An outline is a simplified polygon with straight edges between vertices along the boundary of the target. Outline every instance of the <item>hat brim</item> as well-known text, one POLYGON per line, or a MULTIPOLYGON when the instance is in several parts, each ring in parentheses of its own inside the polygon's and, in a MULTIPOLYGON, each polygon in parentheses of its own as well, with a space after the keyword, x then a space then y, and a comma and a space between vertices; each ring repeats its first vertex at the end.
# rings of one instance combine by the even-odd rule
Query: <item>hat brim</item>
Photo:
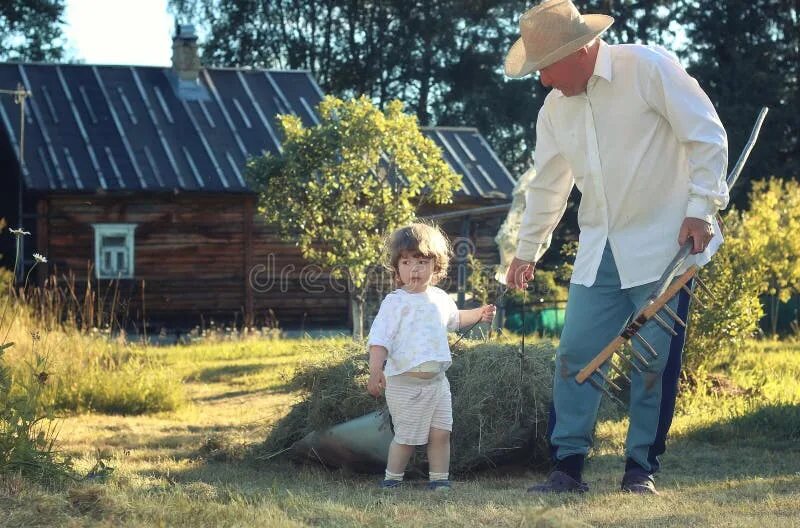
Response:
POLYGON ((583 15, 584 22, 589 30, 586 34, 567 43, 537 61, 530 61, 526 53, 523 39, 519 38, 510 49, 505 60, 504 71, 506 76, 512 78, 521 78, 550 65, 566 57, 579 49, 606 31, 614 23, 614 18, 606 15, 598 14, 583 15))

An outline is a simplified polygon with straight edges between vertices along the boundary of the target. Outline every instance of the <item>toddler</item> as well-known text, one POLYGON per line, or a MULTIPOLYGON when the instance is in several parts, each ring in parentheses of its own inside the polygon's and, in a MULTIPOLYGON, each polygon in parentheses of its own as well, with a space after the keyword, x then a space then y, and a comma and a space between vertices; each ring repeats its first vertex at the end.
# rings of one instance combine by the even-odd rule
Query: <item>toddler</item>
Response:
POLYGON ((389 237, 387 246, 388 264, 399 287, 386 296, 372 325, 368 340, 370 376, 368 383, 368 392, 377 398, 383 389, 393 422, 395 435, 390 447, 382 488, 394 488, 401 484, 406 466, 417 445, 427 445, 429 468, 429 489, 449 489, 450 434, 452 430, 452 411, 450 387, 445 372, 452 362, 446 333, 479 322, 491 322, 495 313, 495 305, 486 305, 470 310, 459 310, 448 294, 433 285, 446 276, 451 252, 447 239, 439 228, 421 223, 415 223, 397 230, 389 237))

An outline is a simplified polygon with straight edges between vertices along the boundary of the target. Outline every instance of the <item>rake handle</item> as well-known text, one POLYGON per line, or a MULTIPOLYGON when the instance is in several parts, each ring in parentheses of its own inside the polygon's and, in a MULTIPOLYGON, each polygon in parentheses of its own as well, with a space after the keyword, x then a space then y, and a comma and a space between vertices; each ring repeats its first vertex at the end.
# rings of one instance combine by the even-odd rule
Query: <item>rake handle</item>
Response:
POLYGON ((698 266, 693 265, 670 285, 666 290, 651 303, 644 307, 625 328, 620 335, 613 340, 585 367, 576 375, 575 380, 580 384, 584 383, 591 375, 613 356, 616 351, 627 341, 638 332, 640 328, 660 310, 698 271, 698 266))

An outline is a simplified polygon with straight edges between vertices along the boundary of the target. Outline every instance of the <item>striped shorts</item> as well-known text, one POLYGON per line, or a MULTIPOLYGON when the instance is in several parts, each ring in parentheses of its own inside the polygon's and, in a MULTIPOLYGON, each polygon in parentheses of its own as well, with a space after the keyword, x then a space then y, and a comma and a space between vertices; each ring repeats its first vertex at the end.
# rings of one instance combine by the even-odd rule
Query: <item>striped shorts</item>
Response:
POLYGON ((412 445, 423 445, 428 443, 430 428, 452 431, 452 408, 450 386, 444 372, 433 378, 426 379, 405 375, 387 376, 385 396, 392 419, 395 435, 394 440, 397 444, 412 445))

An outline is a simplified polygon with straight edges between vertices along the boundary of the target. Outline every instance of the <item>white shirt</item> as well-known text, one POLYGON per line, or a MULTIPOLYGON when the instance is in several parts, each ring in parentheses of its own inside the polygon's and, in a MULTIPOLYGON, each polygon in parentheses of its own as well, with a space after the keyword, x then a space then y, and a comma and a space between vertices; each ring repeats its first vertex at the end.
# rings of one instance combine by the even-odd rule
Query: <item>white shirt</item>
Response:
POLYGON ((388 355, 384 373, 388 376, 401 374, 427 362, 440 362, 444 371, 452 362, 446 331, 459 329, 459 312, 455 303, 446 292, 430 285, 425 292, 411 293, 398 289, 388 294, 382 302, 378 313, 372 324, 368 339, 367 346, 376 345, 385 347, 388 351, 388 355))
POLYGON ((577 217, 580 229, 579 246, 571 282, 591 287, 594 282, 606 242, 612 247, 623 289, 656 281, 679 249, 678 232, 685 217, 701 218, 715 225, 715 235, 705 252, 685 263, 706 264, 722 240, 712 215, 728 203, 728 190, 724 179, 727 161, 727 136, 712 104, 696 82, 665 49, 639 45, 609 45, 601 40, 594 71, 584 94, 568 98, 555 88, 548 94, 538 116, 534 176, 526 192, 526 207, 520 228, 517 258, 536 262, 548 247, 552 233, 564 212, 573 183, 583 193, 577 217))

